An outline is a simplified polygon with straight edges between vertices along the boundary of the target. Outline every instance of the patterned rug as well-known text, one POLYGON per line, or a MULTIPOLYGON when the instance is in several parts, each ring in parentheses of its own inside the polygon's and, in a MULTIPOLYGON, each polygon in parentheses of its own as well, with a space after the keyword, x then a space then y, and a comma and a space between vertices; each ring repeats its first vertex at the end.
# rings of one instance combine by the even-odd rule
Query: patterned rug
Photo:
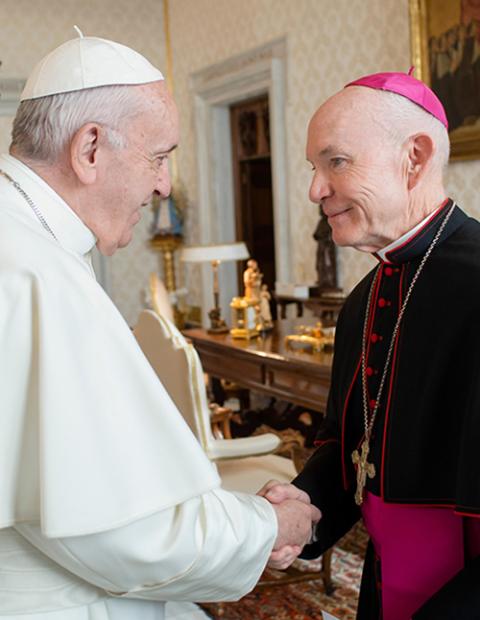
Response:
MULTIPOLYGON (((364 552, 366 548, 367 536, 362 525, 358 524, 335 546, 332 558, 332 574, 335 590, 331 596, 326 595, 321 579, 277 587, 258 587, 239 601, 234 603, 202 604, 204 611, 214 620, 320 620, 322 616, 321 611, 325 610, 341 620, 354 620, 356 612, 364 552)), ((297 561, 296 567, 306 570, 319 570, 320 560, 313 561, 297 561)), ((277 572, 267 569, 263 575, 270 579, 276 577, 277 572)))

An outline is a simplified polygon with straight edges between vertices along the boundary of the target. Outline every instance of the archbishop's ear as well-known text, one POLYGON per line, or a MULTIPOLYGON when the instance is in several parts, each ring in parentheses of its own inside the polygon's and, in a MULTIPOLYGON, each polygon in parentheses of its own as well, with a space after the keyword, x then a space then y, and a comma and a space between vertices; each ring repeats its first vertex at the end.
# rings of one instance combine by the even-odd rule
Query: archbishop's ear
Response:
POLYGON ((81 127, 74 135, 70 145, 70 150, 71 166, 81 183, 88 185, 93 184, 97 178, 98 153, 100 137, 102 130, 101 126, 96 123, 88 123, 81 127))
POLYGON ((408 154, 407 169, 408 189, 411 190, 416 186, 428 168, 433 156, 435 147, 433 141, 429 135, 421 133, 413 136, 409 139, 408 154))

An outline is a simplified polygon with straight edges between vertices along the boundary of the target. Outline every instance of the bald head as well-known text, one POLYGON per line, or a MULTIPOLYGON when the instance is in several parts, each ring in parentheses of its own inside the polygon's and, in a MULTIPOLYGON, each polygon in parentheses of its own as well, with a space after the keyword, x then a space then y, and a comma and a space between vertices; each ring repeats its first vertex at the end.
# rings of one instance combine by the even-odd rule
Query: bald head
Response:
POLYGON ((333 123, 345 127, 352 138, 356 137, 363 140, 363 133, 382 143, 390 143, 393 148, 398 147, 405 143, 410 136, 421 133, 428 135, 433 143, 433 149, 431 167, 441 172, 448 162, 449 150, 448 132, 440 121, 414 103, 402 96, 397 94, 361 86, 350 86, 340 91, 327 100, 316 112, 311 121, 311 126, 322 122, 333 123))
POLYGON ((365 251, 374 251, 383 247, 406 232, 437 206, 437 202, 444 193, 441 181, 441 172, 445 158, 441 137, 448 139, 445 128, 436 118, 402 96, 361 86, 350 86, 329 99, 316 111, 308 126, 307 159, 311 162, 315 172, 310 191, 311 201, 321 204, 332 228, 334 240, 341 245, 349 245, 365 251))

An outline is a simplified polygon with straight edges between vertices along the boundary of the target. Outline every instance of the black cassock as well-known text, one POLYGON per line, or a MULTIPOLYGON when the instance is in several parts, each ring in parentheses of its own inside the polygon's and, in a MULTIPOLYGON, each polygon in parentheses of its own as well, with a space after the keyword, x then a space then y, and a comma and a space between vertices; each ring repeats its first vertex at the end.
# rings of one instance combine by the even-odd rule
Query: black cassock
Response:
MULTIPOLYGON (((375 478, 367 481, 366 489, 390 503, 450 507, 462 516, 480 516, 480 224, 456 207, 415 285, 399 330, 372 437, 369 461, 373 461, 377 472, 375 478)), ((356 486, 351 454, 359 445, 364 433, 360 366, 363 326, 370 287, 375 277, 367 341, 367 382, 370 413, 374 404, 395 322, 411 281, 425 253, 453 203, 449 201, 407 243, 387 254, 388 262, 383 261, 358 284, 347 299, 338 319, 331 387, 326 416, 319 433, 316 451, 293 483, 308 492, 323 514, 317 529, 317 542, 307 546, 302 557, 317 557, 344 535, 361 516, 353 497, 356 486)), ((480 617, 480 557, 472 561, 415 613, 414 619, 439 619, 471 620, 480 617)), ((375 620, 381 617, 379 592, 377 585, 379 568, 370 542, 364 569, 357 620, 375 620)))

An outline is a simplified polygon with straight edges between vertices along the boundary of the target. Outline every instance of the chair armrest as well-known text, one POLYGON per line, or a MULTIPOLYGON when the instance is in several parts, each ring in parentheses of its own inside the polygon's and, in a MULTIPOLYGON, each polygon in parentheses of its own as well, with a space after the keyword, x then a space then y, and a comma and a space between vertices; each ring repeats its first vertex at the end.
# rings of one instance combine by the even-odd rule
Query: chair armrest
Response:
POLYGON ((275 451, 276 454, 282 454, 287 453, 293 462, 295 469, 298 473, 303 469, 304 463, 304 458, 303 447, 301 443, 296 439, 293 438, 281 441, 281 443, 275 451))
POLYGON ((282 443, 281 439, 276 435, 272 433, 268 433, 251 437, 228 439, 219 439, 215 441, 208 447, 207 454, 211 460, 231 459, 254 456, 276 452, 282 443))

